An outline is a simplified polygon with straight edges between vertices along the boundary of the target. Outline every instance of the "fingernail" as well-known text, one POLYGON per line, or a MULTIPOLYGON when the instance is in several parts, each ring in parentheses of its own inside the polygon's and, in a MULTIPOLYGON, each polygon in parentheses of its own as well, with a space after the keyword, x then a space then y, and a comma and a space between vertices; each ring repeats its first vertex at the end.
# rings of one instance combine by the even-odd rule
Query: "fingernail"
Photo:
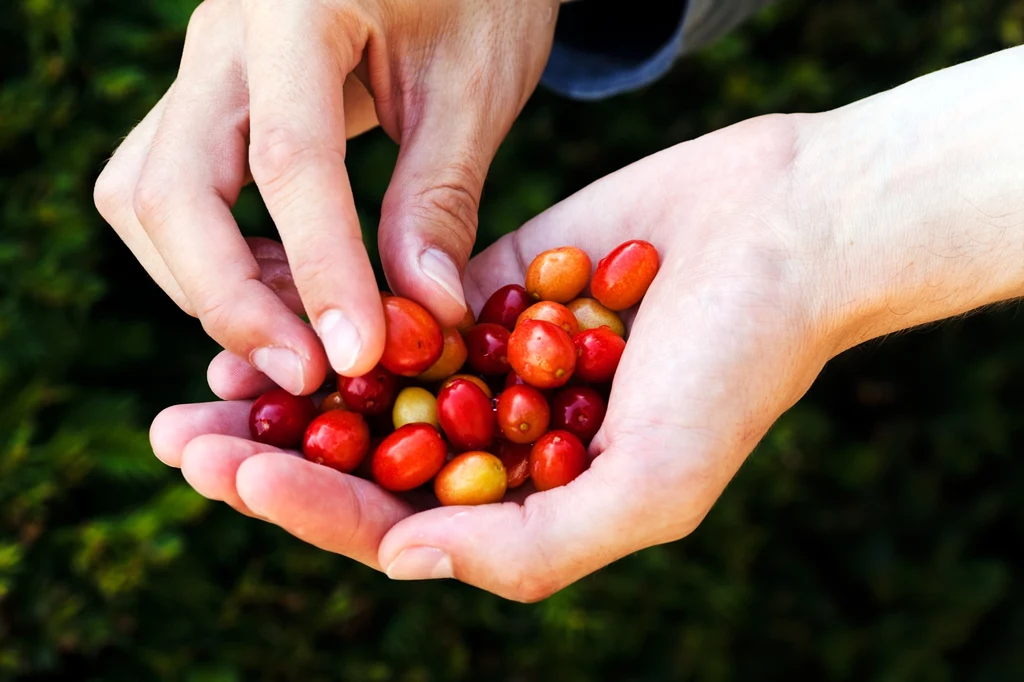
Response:
POLYGON ((466 306, 462 284, 461 277, 455 264, 447 254, 435 248, 431 248, 424 251, 419 258, 419 265, 424 274, 441 288, 455 301, 462 306, 466 306))
POLYGON ((355 365, 361 349, 362 343, 358 330, 340 310, 329 310, 321 315, 319 319, 319 335, 323 343, 329 360, 336 372, 345 373, 355 365))
POLYGON ((390 579, 400 580, 450 579, 454 577, 450 557, 440 549, 431 547, 411 547, 400 552, 387 568, 385 572, 390 579))
POLYGON ((283 389, 295 395, 300 395, 304 387, 304 375, 301 360, 295 352, 286 348, 262 347, 253 351, 250 355, 250 363, 258 370, 266 375, 283 389))

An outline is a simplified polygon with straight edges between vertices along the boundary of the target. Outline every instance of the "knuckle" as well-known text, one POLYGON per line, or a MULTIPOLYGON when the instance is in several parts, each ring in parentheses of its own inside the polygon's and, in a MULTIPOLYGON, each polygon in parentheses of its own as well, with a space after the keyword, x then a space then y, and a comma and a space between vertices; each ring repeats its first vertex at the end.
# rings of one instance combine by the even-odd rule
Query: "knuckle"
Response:
POLYGON ((340 157, 343 161, 343 154, 329 148, 312 144, 290 126, 277 124, 266 126, 254 126, 250 146, 250 168, 253 178, 261 188, 272 188, 286 183, 303 168, 321 159, 340 157))
POLYGON ((93 191, 93 201, 98 212, 108 223, 113 224, 129 202, 132 192, 129 184, 123 176, 115 159, 113 159, 104 169, 97 178, 93 191))
POLYGON ((434 183, 414 196, 410 217, 423 224, 430 225, 444 243, 468 259, 473 247, 478 227, 479 195, 480 182, 477 173, 466 166, 457 164, 448 169, 442 179, 434 183))
POLYGON ((193 307, 204 331, 215 340, 222 338, 222 334, 231 327, 232 318, 235 312, 235 308, 227 298, 219 296, 200 297, 193 303, 193 307))
POLYGON ((186 39, 191 35, 197 33, 204 33, 216 24, 221 10, 219 0, 205 0, 197 5, 190 16, 186 32, 186 39))
POLYGON ((132 197, 133 210, 141 223, 148 230, 154 226, 161 224, 170 206, 170 198, 172 189, 175 185, 152 174, 144 172, 134 190, 132 197))
MULTIPOLYGON (((316 294, 316 287, 323 287, 326 283, 337 281, 340 263, 336 251, 330 249, 322 248, 320 249, 312 249, 295 259, 291 269, 293 281, 300 284, 313 285, 314 289, 311 293, 316 294)), ((363 248, 361 240, 359 244, 345 245, 340 248, 347 250, 354 248, 363 248)))

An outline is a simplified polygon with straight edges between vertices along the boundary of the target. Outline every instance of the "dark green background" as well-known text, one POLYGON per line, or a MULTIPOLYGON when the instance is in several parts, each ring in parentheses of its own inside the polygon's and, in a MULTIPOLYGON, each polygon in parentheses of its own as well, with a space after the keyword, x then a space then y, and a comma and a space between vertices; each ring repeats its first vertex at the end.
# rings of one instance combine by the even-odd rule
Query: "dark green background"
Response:
MULTIPOLYGON (((819 680, 1024 680, 1024 603, 1018 547, 1024 527, 1024 398, 1024 322, 1014 305, 869 344, 832 362, 804 401, 783 417, 693 537, 627 558, 537 605, 516 605, 455 583, 400 584, 200 498, 150 454, 146 432, 152 415, 171 403, 210 399, 203 370, 215 349, 195 321, 178 311, 149 280, 91 207, 91 187, 103 160, 170 82, 193 0, 10 0, 0 4, 0 662, 0 679, 224 682, 247 680, 789 680, 802 671, 819 680)), ((781 3, 678 67, 654 88, 599 103, 576 103, 538 92, 500 152, 484 195, 481 246, 593 179, 660 148, 754 115, 776 111, 813 111, 837 106, 935 69, 1024 41, 1024 1, 807 0, 781 3)), ((371 235, 396 149, 375 132, 353 142, 349 162, 365 224, 371 235)), ((257 195, 248 193, 237 210, 246 230, 268 234, 269 226, 257 195)))

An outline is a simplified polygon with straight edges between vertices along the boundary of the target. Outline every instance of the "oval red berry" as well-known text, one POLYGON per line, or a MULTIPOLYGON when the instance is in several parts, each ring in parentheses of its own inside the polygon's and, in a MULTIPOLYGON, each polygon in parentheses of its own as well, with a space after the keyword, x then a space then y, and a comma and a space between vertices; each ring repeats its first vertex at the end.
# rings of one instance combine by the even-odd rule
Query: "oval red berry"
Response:
POLYGON ((456 379, 439 391, 437 402, 438 420, 443 431, 454 448, 458 450, 481 450, 490 446, 494 440, 496 429, 496 422, 491 400, 475 383, 465 379, 456 379))
POLYGON ((569 386, 558 391, 551 400, 551 416, 550 427, 554 430, 566 430, 577 436, 583 444, 588 445, 599 429, 605 417, 606 405, 601 395, 593 388, 586 386, 569 386))
POLYGON ((465 334, 469 366, 479 373, 485 375, 504 374, 509 370, 508 358, 508 343, 510 335, 509 330, 499 324, 491 323, 482 323, 475 326, 465 334))
POLYGON ((383 300, 385 323, 385 344, 380 364, 396 375, 413 377, 427 370, 440 358, 443 348, 443 337, 441 328, 433 316, 424 308, 412 300, 396 296, 389 296, 383 300))
POLYGON ((568 484, 583 472, 587 465, 587 453, 579 439, 568 431, 556 430, 547 433, 533 445, 530 457, 531 467, 530 476, 539 492, 568 484))
POLYGON ((510 331, 514 329, 518 316, 533 303, 525 288, 516 284, 509 284, 495 291, 488 299, 482 308, 478 319, 478 323, 492 323, 501 325, 510 331))
POLYGON ((296 396, 282 389, 273 389, 261 395, 252 405, 249 415, 250 434, 255 441, 281 448, 294 448, 300 445, 307 426, 316 416, 318 411, 312 400, 305 396, 296 396))
POLYGON ((575 370, 576 376, 583 381, 591 383, 603 383, 611 381, 616 371, 625 348, 625 341, 606 326, 581 332, 574 337, 573 341, 577 356, 575 370))
POLYGON ((502 392, 498 397, 496 403, 497 422, 502 434, 509 442, 525 444, 532 443, 546 432, 550 419, 550 408, 544 396, 538 389, 528 386, 514 386, 502 392))
POLYGON ((370 372, 358 377, 347 377, 339 375, 337 385, 340 396, 349 410, 366 415, 377 415, 382 414, 390 409, 394 401, 397 391, 398 381, 395 375, 378 363, 370 372))
POLYGON ((572 376, 576 361, 576 352, 570 337, 563 329, 552 323, 540 320, 526 320, 519 325, 510 337, 508 349, 509 362, 513 370, 526 382, 533 387, 542 389, 553 388, 564 385, 572 376))
POLYGON ((422 423, 411 423, 399 428, 382 441, 372 456, 371 469, 374 480, 382 487, 390 491, 399 492, 411 490, 425 484, 437 474, 445 463, 448 448, 440 435, 431 425, 422 423))
POLYGON ((369 449, 370 431, 362 415, 352 411, 334 410, 319 415, 309 425, 304 434, 302 451, 306 459, 346 473, 354 471, 364 459, 369 449))
POLYGON ((604 306, 614 311, 621 311, 634 305, 642 299, 657 274, 660 265, 658 251, 651 243, 641 240, 632 240, 619 245, 599 261, 591 282, 591 293, 604 306))

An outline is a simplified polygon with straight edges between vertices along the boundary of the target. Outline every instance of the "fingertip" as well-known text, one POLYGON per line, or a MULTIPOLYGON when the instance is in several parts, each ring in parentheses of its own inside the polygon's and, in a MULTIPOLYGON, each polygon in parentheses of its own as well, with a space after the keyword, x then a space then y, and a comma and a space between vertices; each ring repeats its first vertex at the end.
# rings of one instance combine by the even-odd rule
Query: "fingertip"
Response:
POLYGON ((268 377, 256 369, 249 363, 228 351, 222 351, 211 360, 207 370, 207 381, 212 392, 219 398, 223 400, 236 400, 252 398, 275 387, 275 383, 268 377))
POLYGON ((188 441, 187 434, 180 429, 175 427, 180 424, 181 412, 181 406, 171 406, 158 413, 151 424, 149 432, 150 443, 156 457, 165 464, 172 467, 180 468, 181 454, 188 441))
POLYGON ((375 289, 372 301, 358 309, 346 310, 336 308, 325 311, 317 318, 316 326, 331 368, 339 375, 353 377, 364 375, 373 369, 380 360, 383 354, 385 339, 385 321, 379 293, 375 289))

